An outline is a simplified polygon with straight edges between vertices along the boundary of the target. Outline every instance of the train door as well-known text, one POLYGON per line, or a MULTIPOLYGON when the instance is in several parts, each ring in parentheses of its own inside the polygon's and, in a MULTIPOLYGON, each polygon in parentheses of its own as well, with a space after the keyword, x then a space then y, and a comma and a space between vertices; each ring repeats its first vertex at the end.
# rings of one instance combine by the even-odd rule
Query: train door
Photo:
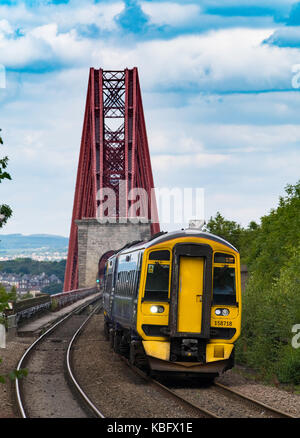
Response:
POLYGON ((177 332, 201 333, 202 327, 202 309, 203 287, 204 261, 204 257, 188 257, 180 256, 179 277, 178 305, 177 326, 177 332))
POLYGON ((183 338, 187 336, 195 338, 209 339, 210 333, 210 321, 212 286, 212 249, 208 244, 178 243, 173 247, 173 259, 170 301, 169 326, 171 338, 183 338))

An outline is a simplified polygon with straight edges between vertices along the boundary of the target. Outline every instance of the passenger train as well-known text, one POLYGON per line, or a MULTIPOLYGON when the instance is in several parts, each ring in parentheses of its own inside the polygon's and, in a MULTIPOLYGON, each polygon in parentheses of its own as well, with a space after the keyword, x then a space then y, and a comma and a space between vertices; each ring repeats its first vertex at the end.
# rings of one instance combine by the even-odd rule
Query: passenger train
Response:
POLYGON ((159 233, 146 242, 132 242, 118 251, 107 260, 105 271, 103 296, 104 332, 116 352, 127 356, 132 364, 153 372, 169 372, 196 373, 201 377, 213 378, 234 366, 234 345, 240 334, 241 328, 241 293, 240 258, 237 249, 228 242, 212 234, 194 229, 188 229, 175 232, 159 233))

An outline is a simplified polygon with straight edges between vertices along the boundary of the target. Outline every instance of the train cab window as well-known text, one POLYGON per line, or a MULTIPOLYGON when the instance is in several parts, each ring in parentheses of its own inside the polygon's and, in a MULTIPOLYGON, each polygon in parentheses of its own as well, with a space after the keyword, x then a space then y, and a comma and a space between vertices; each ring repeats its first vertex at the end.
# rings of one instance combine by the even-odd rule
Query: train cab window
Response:
POLYGON ((227 266, 221 267, 214 267, 213 284, 213 304, 223 304, 225 305, 236 304, 236 298, 235 275, 235 269, 227 266))
POLYGON ((155 263, 149 263, 147 269, 147 274, 145 290, 144 299, 146 301, 168 301, 169 283, 169 272, 170 268, 169 264, 162 264, 157 262, 155 263))

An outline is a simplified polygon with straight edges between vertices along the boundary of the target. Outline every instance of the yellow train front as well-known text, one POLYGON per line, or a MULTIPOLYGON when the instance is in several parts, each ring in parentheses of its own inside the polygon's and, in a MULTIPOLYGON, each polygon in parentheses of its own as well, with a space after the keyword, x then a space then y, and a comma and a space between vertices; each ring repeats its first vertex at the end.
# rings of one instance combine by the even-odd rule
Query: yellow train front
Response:
POLYGON ((231 368, 234 363, 234 344, 240 334, 241 322, 241 289, 239 253, 230 243, 212 234, 192 229, 187 229, 176 232, 164 233, 146 242, 128 245, 109 259, 106 268, 103 302, 105 322, 104 329, 115 351, 128 356, 134 365, 158 371, 196 373, 208 376, 215 376, 231 368))

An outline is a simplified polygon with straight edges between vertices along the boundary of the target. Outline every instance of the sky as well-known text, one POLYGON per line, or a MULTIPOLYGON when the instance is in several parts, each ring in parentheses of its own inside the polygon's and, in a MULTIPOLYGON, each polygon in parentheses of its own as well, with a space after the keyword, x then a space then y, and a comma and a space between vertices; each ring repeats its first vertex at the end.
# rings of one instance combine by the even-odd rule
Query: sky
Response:
POLYGON ((12 180, 0 184, 0 203, 10 204, 14 215, 0 232, 29 234, 38 233, 69 235, 89 68, 120 69, 138 67, 155 185, 159 187, 203 188, 206 221, 218 212, 246 227, 251 220, 257 221, 275 207, 287 184, 295 184, 300 178, 300 26, 300 3, 293 0, 203 0, 157 1, 143 0, 102 1, 90 0, 0 0, 0 126, 5 145, 0 150, 0 156, 8 155, 12 180))

